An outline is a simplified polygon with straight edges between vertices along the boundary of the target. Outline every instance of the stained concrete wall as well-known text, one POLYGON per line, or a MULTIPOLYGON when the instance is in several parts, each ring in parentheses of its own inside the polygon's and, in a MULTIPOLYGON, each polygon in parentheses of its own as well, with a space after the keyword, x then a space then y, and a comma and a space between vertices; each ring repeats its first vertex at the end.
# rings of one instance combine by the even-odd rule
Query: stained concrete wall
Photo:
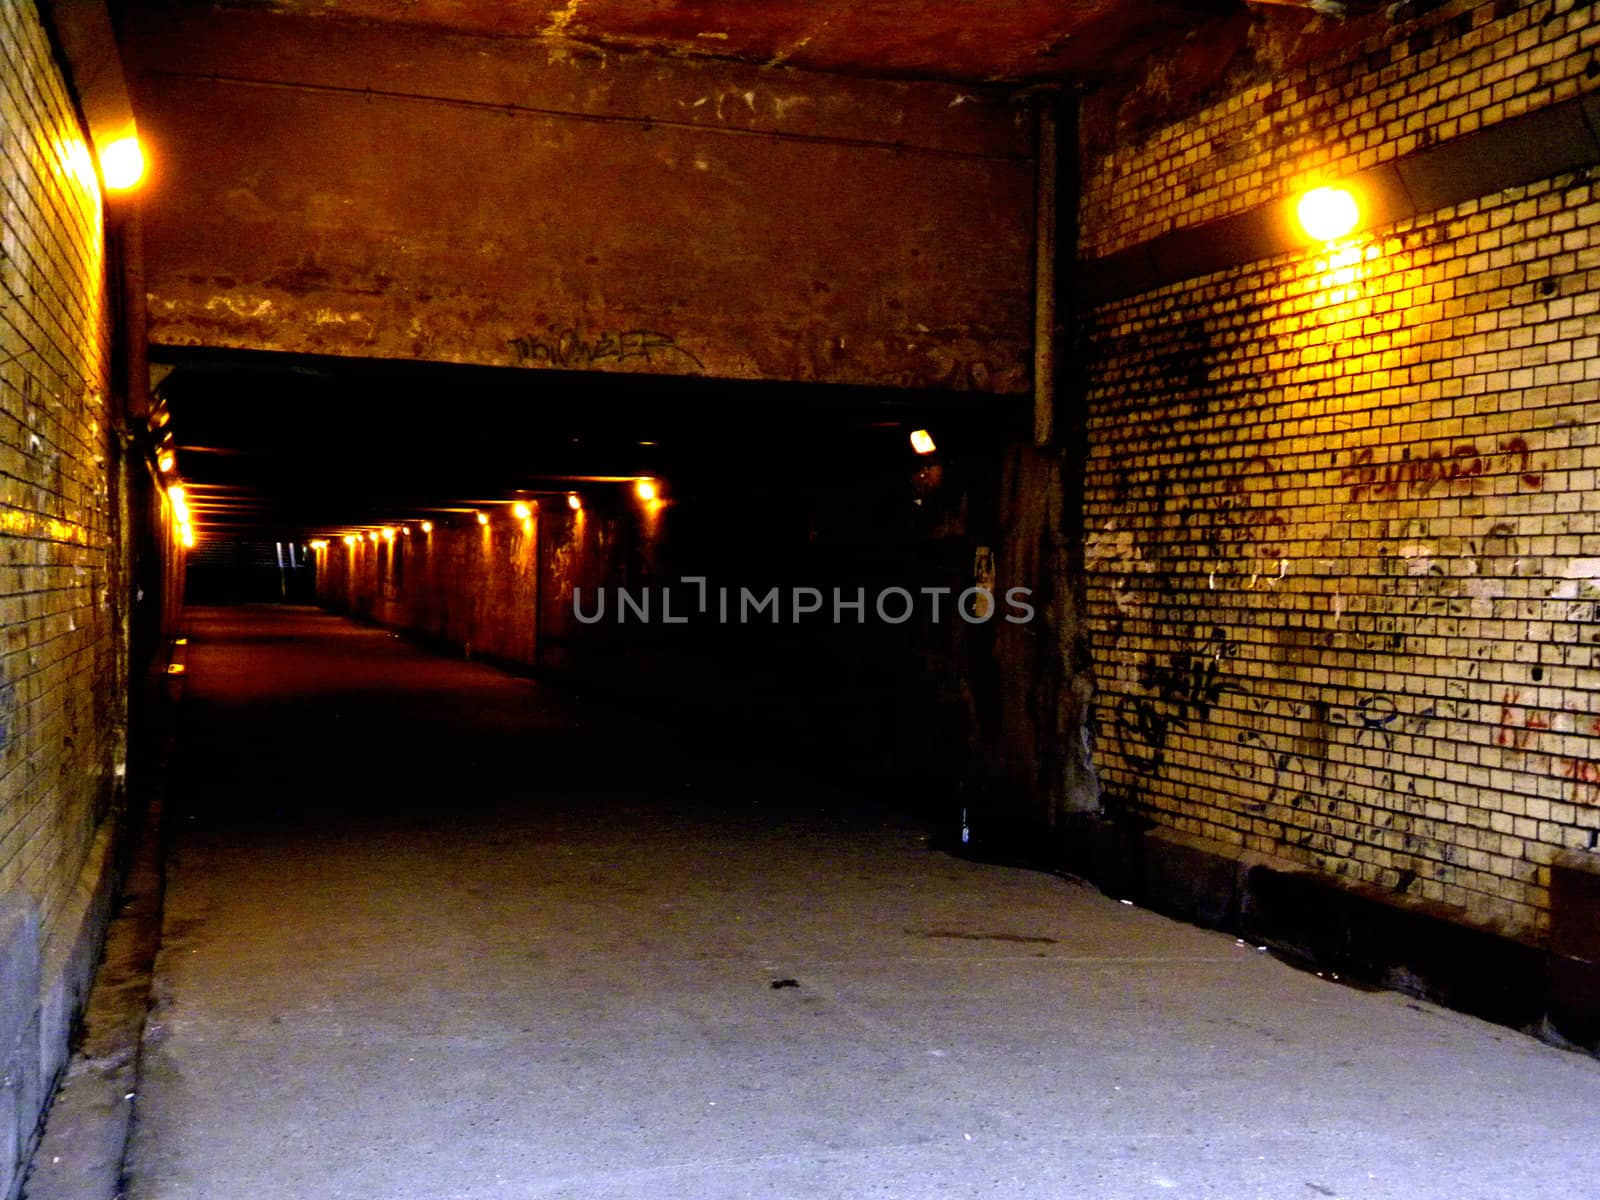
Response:
MULTIPOLYGON (((1269 859, 1347 882, 1373 898, 1536 943, 1549 929, 1551 861, 1599 842, 1600 679, 1591 644, 1600 568, 1595 482, 1600 404, 1600 204, 1587 171, 1564 172, 1485 195, 1471 193, 1471 170, 1448 182, 1458 194, 1330 245, 1238 257, 1238 263, 1103 302, 1085 314, 1088 605, 1098 682, 1097 757, 1110 809, 1230 860, 1269 859)), ((1175 95, 1173 62, 1158 63, 1144 81, 1090 98, 1084 129, 1082 271, 1161 233, 1197 231, 1320 181, 1392 164, 1590 93, 1600 27, 1592 5, 1453 2, 1415 21, 1374 20, 1342 35, 1333 52, 1285 53, 1294 40, 1261 36, 1190 96, 1175 95)), ((1531 136, 1477 173, 1487 179, 1536 149, 1531 136)))
POLYGON ((1026 392, 1030 374, 1035 120, 1027 104, 977 88, 854 80, 786 70, 550 48, 550 44, 367 27, 279 14, 135 6, 127 34, 153 166, 148 234, 152 342, 511 365, 1026 392))
POLYGON ((0 4, 0 103, 5 136, 0 161, 0 558, 0 1196, 13 1195, 42 1110, 67 1052, 70 1028, 93 966, 109 894, 111 851, 126 751, 124 516, 130 474, 114 440, 103 205, 82 124, 38 11, 30 0, 3 0, 0 4))

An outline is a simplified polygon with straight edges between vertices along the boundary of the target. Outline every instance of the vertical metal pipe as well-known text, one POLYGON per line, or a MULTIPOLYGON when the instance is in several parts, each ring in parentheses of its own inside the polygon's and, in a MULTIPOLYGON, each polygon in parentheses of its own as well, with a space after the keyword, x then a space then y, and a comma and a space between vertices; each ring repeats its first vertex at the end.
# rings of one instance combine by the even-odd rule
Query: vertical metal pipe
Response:
POLYGON ((1059 112, 1059 97, 1047 93, 1036 105, 1037 131, 1034 282, 1034 446, 1046 449, 1055 443, 1055 397, 1056 389, 1059 112))

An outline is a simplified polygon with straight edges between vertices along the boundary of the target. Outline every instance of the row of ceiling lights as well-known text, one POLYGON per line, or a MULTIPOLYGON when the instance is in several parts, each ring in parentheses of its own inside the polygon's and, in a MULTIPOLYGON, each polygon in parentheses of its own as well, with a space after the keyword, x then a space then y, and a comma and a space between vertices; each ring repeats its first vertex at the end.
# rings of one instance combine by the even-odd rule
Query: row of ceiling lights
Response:
MULTIPOLYGON (((340 541, 348 547, 353 547, 364 539, 375 544, 380 541, 391 542, 398 536, 409 537, 413 531, 409 524, 379 526, 343 535, 340 541)), ((658 481, 649 477, 641 477, 632 482, 635 498, 648 505, 660 503, 661 489, 658 481)), ((918 429, 910 434, 910 443, 915 453, 922 456, 931 455, 937 448, 932 435, 926 429, 918 429)), ((512 515, 525 525, 532 519, 534 509, 527 501, 519 500, 512 503, 512 515)), ((573 512, 583 510, 583 499, 577 491, 566 494, 566 503, 573 512)), ((487 513, 477 509, 473 514, 479 526, 488 526, 491 520, 487 513)), ((431 519, 415 523, 422 534, 431 534, 435 528, 431 519)), ((330 544, 327 539, 318 538, 308 543, 313 550, 325 550, 330 544)))
MULTIPOLYGON (((340 539, 344 545, 352 548, 364 540, 374 543, 391 542, 397 537, 410 537, 413 525, 402 523, 368 528, 343 535, 340 539)), ((194 545, 192 525, 182 486, 175 479, 167 489, 180 530, 180 539, 186 548, 194 545)), ((633 481, 632 490, 638 501, 653 506, 661 501, 661 486, 655 478, 641 477, 633 481)), ((158 450, 158 465, 163 475, 171 475, 176 469, 176 459, 169 431, 158 450)), ((931 455, 937 448, 931 433, 923 428, 910 433, 910 443, 915 453, 922 456, 931 455)), ((527 527, 533 516, 533 508, 527 501, 517 500, 511 504, 513 517, 527 527)), ((574 512, 583 511, 583 499, 576 490, 566 494, 566 504, 574 512)), ((425 519, 414 524, 423 535, 434 532, 434 521, 425 519)), ((309 541, 310 548, 318 551, 327 549, 330 543, 325 537, 309 541)), ((473 514, 477 524, 487 527, 490 523, 489 514, 476 509, 473 514)), ((166 424, 165 408, 160 411, 160 425, 166 424)))
MULTIPOLYGON (((394 541, 396 537, 409 537, 412 533, 412 524, 401 523, 370 528, 342 535, 341 542, 348 547, 353 547, 365 539, 373 543, 394 541)), ((654 506, 661 502, 661 484, 651 477, 641 477, 633 481, 633 492, 636 498, 645 504, 654 506)), ((534 513, 534 506, 525 500, 518 500, 511 503, 512 516, 528 530, 534 513)), ((572 512, 581 512, 584 507, 582 496, 576 491, 566 493, 565 502, 572 512)), ((492 518, 483 510, 470 510, 477 524, 483 527, 488 527, 492 518)), ((433 533, 435 526, 434 521, 425 519, 415 523, 417 529, 424 535, 433 533)), ((325 550, 330 544, 329 539, 317 538, 308 543, 313 550, 325 550)))

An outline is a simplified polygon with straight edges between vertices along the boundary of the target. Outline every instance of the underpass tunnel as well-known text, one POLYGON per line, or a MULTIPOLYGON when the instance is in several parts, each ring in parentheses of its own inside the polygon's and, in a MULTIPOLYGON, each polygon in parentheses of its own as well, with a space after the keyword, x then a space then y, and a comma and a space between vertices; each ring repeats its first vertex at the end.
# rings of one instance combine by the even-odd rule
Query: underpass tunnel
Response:
POLYGON ((1600 9, 1581 0, 1011 0, 1004 4, 595 0, 0 0, 0 1200, 207 1200, 220 1196, 1572 1196, 1592 1191, 1600 1034, 1600 201, 1600 9))
POLYGON ((982 820, 960 816, 982 776, 977 724, 999 701, 962 666, 989 657, 998 629, 1033 616, 1033 587, 996 576, 1003 543, 996 500, 1009 449, 1027 432, 1032 413, 1022 400, 984 402, 956 393, 547 372, 266 355, 214 352, 171 354, 156 396, 176 435, 170 446, 193 529, 184 589, 189 605, 284 602, 317 605, 402 634, 440 652, 483 660, 577 693, 613 698, 676 730, 663 740, 749 770, 800 770, 918 816, 952 845, 982 820))

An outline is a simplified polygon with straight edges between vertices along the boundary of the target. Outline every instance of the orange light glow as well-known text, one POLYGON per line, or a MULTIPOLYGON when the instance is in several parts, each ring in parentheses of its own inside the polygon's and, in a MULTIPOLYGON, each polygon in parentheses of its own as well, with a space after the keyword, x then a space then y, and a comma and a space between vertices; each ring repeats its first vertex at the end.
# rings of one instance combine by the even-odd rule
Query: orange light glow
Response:
POLYGON ((342 539, 343 543, 347 547, 352 547, 356 544, 357 538, 353 535, 344 535, 342 539))
POLYGON ((531 517, 532 511, 530 507, 526 502, 518 501, 513 506, 513 514, 519 520, 526 521, 531 517))
POLYGON ((930 455, 938 448, 931 434, 925 429, 914 430, 910 435, 910 442, 913 449, 918 455, 930 455))
POLYGON ((175 675, 185 673, 185 664, 176 662, 168 664, 167 673, 175 675))
POLYGON ((380 534, 376 531, 370 531, 367 536, 375 545, 379 540, 380 534))
POLYGON ((577 492, 570 492, 567 497, 568 508, 575 512, 583 510, 583 503, 581 498, 577 492))
POLYGON ((137 136, 131 133, 108 143, 100 152, 100 165, 106 187, 113 191, 125 191, 136 187, 145 176, 146 162, 142 147, 137 136))
POLYGON ((185 548, 192 548, 195 544, 195 536, 191 526, 186 522, 179 525, 180 537, 180 541, 185 548))
POLYGON ((434 526, 431 521, 424 520, 421 524, 421 529, 424 534, 430 534, 433 532, 434 526))
POLYGON ((165 474, 170 474, 175 468, 176 463, 175 454, 171 451, 163 451, 158 458, 158 466, 161 472, 165 474))
POLYGON ((186 499, 186 494, 183 487, 175 485, 168 489, 168 496, 172 506, 175 519, 181 525, 188 524, 190 520, 190 512, 186 499))
POLYGON ((385 527, 380 531, 383 539, 392 543, 396 535, 395 527, 385 527))
POLYGON ((659 489, 655 480, 648 478, 640 478, 635 482, 634 491, 638 499, 647 503, 655 501, 659 498, 659 489))
POLYGON ((1349 234, 1360 221, 1360 207, 1353 192, 1343 187, 1325 186, 1313 189, 1301 197, 1296 208, 1296 215, 1301 227, 1308 236, 1317 241, 1332 241, 1349 234))
POLYGON ((487 526, 489 523, 489 518, 485 513, 479 512, 475 514, 477 521, 480 526, 487 526))
POLYGON ((404 536, 409 537, 411 534, 411 530, 409 526, 400 526, 400 533, 404 536))
POLYGON ((63 146, 63 165, 66 171, 75 178, 81 187, 90 192, 97 191, 99 182, 95 172, 93 159, 86 144, 74 137, 63 146))

